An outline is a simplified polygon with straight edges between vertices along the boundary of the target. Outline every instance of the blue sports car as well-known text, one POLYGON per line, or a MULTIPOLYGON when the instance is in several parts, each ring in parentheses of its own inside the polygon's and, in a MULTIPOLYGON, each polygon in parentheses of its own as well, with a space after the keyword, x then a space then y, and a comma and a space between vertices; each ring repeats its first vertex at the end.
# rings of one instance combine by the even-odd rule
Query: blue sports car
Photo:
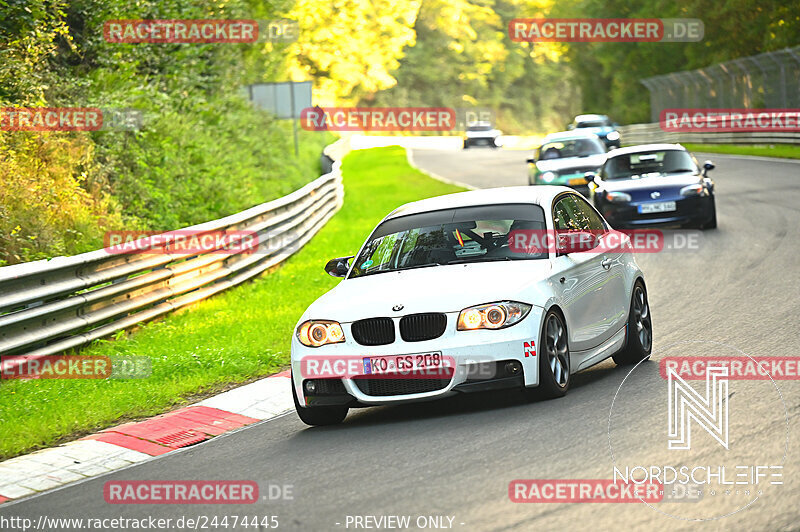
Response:
POLYGON ((619 148, 621 145, 621 139, 617 124, 611 121, 609 117, 605 115, 591 114, 577 115, 572 123, 568 125, 568 129, 592 133, 598 136, 605 144, 608 149, 619 148))
POLYGON ((709 160, 701 168, 694 157, 680 144, 650 144, 623 148, 610 152, 598 174, 586 176, 592 181, 590 197, 594 205, 615 228, 626 229, 655 225, 666 226, 697 227, 704 229, 712 229, 717 227, 714 190, 714 184, 707 173, 715 167, 709 160))

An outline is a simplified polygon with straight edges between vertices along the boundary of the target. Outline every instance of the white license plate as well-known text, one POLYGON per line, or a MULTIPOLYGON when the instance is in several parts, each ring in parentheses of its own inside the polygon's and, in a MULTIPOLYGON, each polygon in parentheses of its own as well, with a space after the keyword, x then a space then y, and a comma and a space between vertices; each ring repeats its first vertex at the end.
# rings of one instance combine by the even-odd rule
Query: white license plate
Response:
POLYGON ((639 212, 643 214, 654 213, 668 212, 676 210, 676 201, 670 201, 668 202, 648 203, 639 205, 639 212))
POLYGON ((440 352, 433 352, 429 353, 424 353, 405 355, 367 357, 363 358, 363 371, 365 375, 375 375, 389 373, 410 372, 435 369, 442 369, 449 366, 440 352))

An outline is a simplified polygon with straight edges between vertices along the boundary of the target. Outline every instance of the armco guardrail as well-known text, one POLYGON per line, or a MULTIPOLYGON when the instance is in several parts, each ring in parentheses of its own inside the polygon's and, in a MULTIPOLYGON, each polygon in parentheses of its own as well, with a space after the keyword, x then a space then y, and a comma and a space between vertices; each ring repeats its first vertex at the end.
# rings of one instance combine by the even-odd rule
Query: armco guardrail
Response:
POLYGON ((335 162, 331 171, 291 194, 227 217, 179 230, 198 235, 209 232, 247 231, 258 234, 258 247, 237 254, 208 251, 200 254, 114 254, 105 249, 72 256, 20 264, 0 268, 0 354, 43 356, 82 346, 94 340, 165 314, 205 298, 250 279, 285 260, 308 242, 342 205, 344 193, 339 162, 335 162))
POLYGON ((790 132, 665 132, 658 123, 623 125, 619 130, 623 144, 667 143, 690 143, 745 144, 800 144, 800 133, 790 132))

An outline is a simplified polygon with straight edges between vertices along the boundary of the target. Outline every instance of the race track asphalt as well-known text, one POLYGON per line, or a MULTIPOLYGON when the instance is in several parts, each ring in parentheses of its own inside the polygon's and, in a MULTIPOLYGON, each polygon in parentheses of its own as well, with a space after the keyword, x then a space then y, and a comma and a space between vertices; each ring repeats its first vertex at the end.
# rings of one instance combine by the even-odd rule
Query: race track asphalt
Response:
MULTIPOLYGON (((776 382, 788 411, 788 438, 783 485, 770 490, 747 508, 722 519, 704 522, 688 521, 691 503, 672 503, 680 519, 671 518, 643 504, 517 504, 509 501, 508 486, 513 479, 610 479, 609 414, 616 392, 629 372, 609 360, 574 376, 571 392, 563 399, 527 402, 516 391, 469 395, 437 402, 354 410, 340 427, 306 428, 293 412, 164 457, 0 508, 0 516, 96 517, 277 516, 281 530, 355 530, 347 516, 408 515, 414 521, 421 516, 450 516, 454 530, 685 530, 799 530, 800 384, 796 379, 776 382), (214 479, 256 480, 265 495, 269 485, 292 485, 292 500, 263 500, 251 505, 111 505, 104 502, 102 485, 109 480, 147 480, 214 479)), ((615 425, 614 439, 637 441, 636 433, 654 425, 666 429, 666 405, 652 400, 665 385, 656 363, 667 352, 676 355, 675 342, 700 342, 711 356, 735 348, 753 357, 800 356, 800 264, 800 162, 713 155, 699 157, 714 160, 719 229, 705 232, 696 249, 639 255, 637 259, 646 276, 655 331, 653 359, 639 367, 644 372, 623 387, 617 405, 629 415, 627 429, 615 425)), ((416 150, 412 153, 415 164, 440 176, 480 187, 526 184, 525 151, 485 150, 416 150)), ((769 390, 752 386, 730 395, 732 450, 757 461, 770 444, 783 449, 787 431, 782 405, 769 390)), ((736 504, 719 494, 701 501, 703 516, 736 504)), ((696 430, 697 446, 705 445, 710 462, 722 451, 705 433, 696 430)), ((641 449, 643 459, 662 457, 662 451, 641 449)))

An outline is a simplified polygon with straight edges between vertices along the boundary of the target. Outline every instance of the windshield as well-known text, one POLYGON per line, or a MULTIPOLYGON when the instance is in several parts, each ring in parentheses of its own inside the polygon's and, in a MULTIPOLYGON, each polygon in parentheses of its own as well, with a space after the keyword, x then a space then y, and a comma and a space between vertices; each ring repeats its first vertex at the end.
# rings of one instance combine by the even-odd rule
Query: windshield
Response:
POLYGON ((611 126, 611 123, 609 119, 604 119, 602 120, 584 121, 577 123, 576 127, 581 128, 604 127, 611 126))
POLYGON ((597 139, 586 138, 552 142, 544 144, 540 150, 540 160, 545 160, 575 157, 585 157, 593 155, 605 153, 606 151, 604 144, 597 139))
POLYGON ((691 172, 698 173, 698 169, 692 157, 688 152, 681 150, 659 150, 615 156, 608 160, 603 169, 603 178, 612 180, 667 175, 691 172))
POLYGON ((391 219, 378 226, 354 262, 350 278, 380 273, 432 266, 501 260, 519 260, 547 258, 547 252, 541 250, 524 252, 510 249, 509 234, 513 231, 545 229, 544 212, 538 205, 526 204, 502 204, 489 206, 468 207, 423 213, 391 219))

